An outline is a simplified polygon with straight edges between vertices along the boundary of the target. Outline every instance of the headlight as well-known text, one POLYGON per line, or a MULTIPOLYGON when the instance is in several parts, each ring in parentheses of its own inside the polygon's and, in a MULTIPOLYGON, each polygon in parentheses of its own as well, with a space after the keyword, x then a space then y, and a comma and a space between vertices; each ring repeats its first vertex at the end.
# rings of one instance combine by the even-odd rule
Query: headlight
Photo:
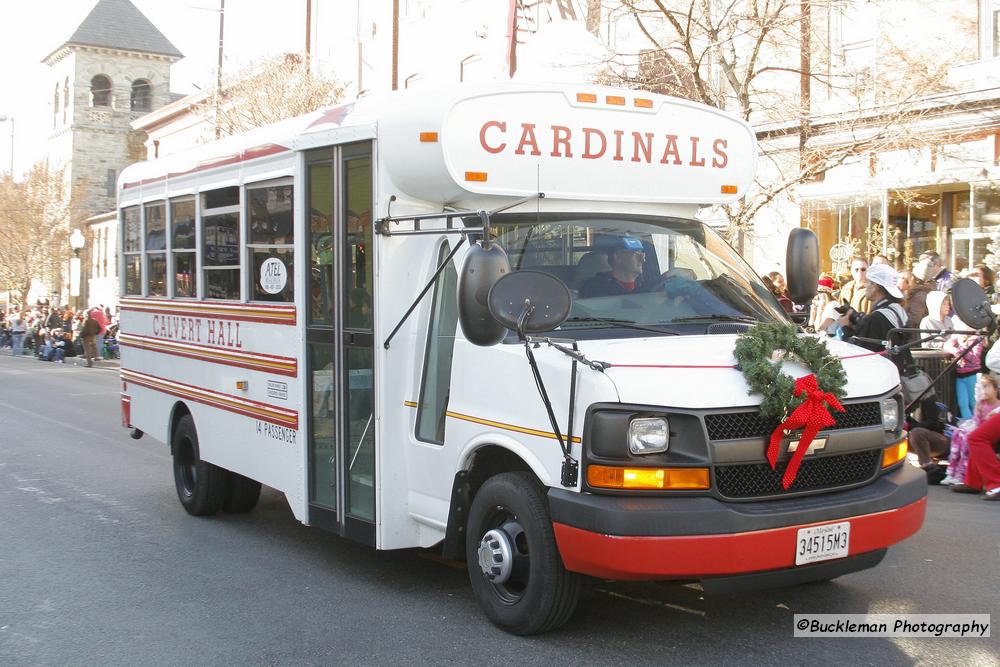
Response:
POLYGON ((889 398, 881 401, 881 410, 883 427, 887 431, 894 431, 899 429, 900 422, 899 417, 899 401, 895 398, 889 398))
POLYGON ((642 455, 666 452, 669 445, 669 426, 666 418, 638 418, 631 420, 629 426, 629 449, 632 454, 642 455))

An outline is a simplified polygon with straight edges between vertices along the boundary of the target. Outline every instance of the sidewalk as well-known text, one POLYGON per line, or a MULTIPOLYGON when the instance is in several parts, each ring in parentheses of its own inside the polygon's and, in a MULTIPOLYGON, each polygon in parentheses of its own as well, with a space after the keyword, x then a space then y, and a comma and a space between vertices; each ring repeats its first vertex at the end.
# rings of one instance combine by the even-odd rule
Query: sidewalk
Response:
MULTIPOLYGON (((120 359, 104 359, 93 362, 93 368, 116 370, 120 368, 120 359)), ((65 358, 64 365, 69 366, 74 366, 82 368, 86 368, 85 361, 82 357, 76 356, 65 358)), ((62 365, 54 362, 43 362, 37 359, 33 354, 24 354, 20 358, 24 360, 39 364, 45 364, 62 365)), ((0 356, 6 357, 10 357, 10 347, 0 349, 0 356)))

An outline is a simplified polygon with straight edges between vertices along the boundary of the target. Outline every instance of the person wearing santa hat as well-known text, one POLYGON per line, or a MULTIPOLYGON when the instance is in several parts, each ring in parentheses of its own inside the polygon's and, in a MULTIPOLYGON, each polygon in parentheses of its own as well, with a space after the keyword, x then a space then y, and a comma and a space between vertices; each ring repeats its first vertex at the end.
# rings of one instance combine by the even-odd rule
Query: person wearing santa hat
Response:
POLYGON ((839 325, 837 321, 841 314, 834 310, 842 304, 834 295, 836 285, 832 278, 825 273, 820 276, 817 286, 817 293, 812 302, 809 321, 815 332, 825 334, 829 336, 835 336, 839 325))

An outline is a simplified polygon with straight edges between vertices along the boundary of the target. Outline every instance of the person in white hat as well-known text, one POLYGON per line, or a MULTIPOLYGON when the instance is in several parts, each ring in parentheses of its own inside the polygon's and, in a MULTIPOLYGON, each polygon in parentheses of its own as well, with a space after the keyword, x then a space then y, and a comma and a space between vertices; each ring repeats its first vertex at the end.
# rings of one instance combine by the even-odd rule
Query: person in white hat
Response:
MULTIPOLYGON (((888 339, 890 329, 906 327, 908 323, 907 313, 900 303, 903 295, 897 284, 899 275, 896 270, 887 264, 872 264, 867 270, 865 294, 873 305, 872 311, 866 315, 862 315, 852 308, 847 310, 837 321, 842 326, 844 340, 850 341, 851 337, 873 339, 872 342, 860 340, 851 342, 874 351, 884 351, 884 347, 880 342, 888 339)), ((895 359, 897 365, 903 364, 904 359, 895 359)))

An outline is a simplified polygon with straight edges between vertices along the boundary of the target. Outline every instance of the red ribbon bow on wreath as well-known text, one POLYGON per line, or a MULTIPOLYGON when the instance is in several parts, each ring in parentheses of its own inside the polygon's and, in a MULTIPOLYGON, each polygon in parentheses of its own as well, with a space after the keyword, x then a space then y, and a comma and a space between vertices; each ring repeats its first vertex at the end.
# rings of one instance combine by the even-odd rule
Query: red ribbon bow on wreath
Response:
POLYGON ((835 424, 835 420, 825 405, 844 413, 844 409, 834 394, 820 390, 815 375, 811 374, 796 379, 794 397, 805 395, 804 401, 772 432, 767 453, 767 459, 773 470, 776 468, 780 445, 786 430, 790 431, 804 427, 799 443, 785 470, 782 481, 783 489, 788 489, 795 479, 802 460, 817 433, 823 428, 835 424))

